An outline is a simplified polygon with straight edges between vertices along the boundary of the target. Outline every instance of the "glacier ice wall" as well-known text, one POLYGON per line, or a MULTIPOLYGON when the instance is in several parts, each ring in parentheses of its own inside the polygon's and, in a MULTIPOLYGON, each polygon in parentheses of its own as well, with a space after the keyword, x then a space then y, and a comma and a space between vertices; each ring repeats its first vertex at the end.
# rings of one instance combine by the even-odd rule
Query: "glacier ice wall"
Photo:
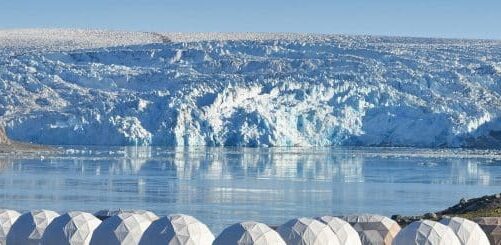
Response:
POLYGON ((501 147, 501 41, 424 39, 356 36, 325 36, 321 39, 229 40, 206 40, 57 51, 29 50, 22 52, 5 47, 0 50, 0 124, 4 124, 9 138, 43 144, 87 145, 246 146, 321 146, 344 145, 444 147, 501 147))

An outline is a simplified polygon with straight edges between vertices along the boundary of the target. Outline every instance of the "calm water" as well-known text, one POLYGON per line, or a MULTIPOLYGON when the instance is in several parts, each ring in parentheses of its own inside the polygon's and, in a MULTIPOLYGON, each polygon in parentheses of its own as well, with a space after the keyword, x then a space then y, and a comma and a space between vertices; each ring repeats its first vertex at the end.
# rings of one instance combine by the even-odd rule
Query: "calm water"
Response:
POLYGON ((501 191, 501 152, 491 151, 465 151, 379 148, 293 149, 206 148, 192 149, 137 148, 65 148, 63 153, 48 155, 24 155, 6 154, 0 155, 0 203, 2 207, 21 211, 44 208, 61 212, 79 210, 94 212, 103 209, 148 209, 160 215, 175 213, 184 213, 192 215, 209 225, 216 234, 225 226, 242 220, 254 220, 272 224, 280 224, 291 218, 301 216, 337 215, 367 212, 387 215, 396 214, 419 214, 443 209, 458 202, 461 197, 474 197, 501 191))

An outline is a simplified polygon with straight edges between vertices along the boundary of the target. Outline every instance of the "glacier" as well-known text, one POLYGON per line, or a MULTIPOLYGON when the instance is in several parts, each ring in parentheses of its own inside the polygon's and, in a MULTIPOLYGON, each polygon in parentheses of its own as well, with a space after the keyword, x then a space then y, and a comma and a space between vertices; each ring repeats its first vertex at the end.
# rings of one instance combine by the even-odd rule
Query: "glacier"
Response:
POLYGON ((501 148, 501 40, 469 40, 279 33, 153 33, 76 30, 34 30, 0 30, 0 124, 12 140, 52 145, 142 145, 165 146, 236 146, 259 147, 304 146, 381 146, 501 148))

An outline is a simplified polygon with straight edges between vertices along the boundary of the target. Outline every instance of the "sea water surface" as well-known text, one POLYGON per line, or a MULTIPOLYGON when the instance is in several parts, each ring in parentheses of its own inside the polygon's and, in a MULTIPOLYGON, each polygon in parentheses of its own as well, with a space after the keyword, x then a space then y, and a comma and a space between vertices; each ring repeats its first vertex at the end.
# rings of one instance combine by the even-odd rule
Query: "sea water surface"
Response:
POLYGON ((59 147, 59 153, 30 154, 0 153, 0 207, 25 211, 33 209, 48 209, 60 212, 79 210, 93 212, 104 209, 144 209, 152 211, 159 215, 182 213, 194 216, 207 224, 216 235, 226 226, 240 221, 253 220, 276 226, 294 217, 367 213, 412 215, 441 210, 458 202, 462 197, 469 198, 500 192, 501 188, 501 152, 485 150, 463 150, 395 148, 183 148, 127 147, 96 148, 92 147, 59 147))

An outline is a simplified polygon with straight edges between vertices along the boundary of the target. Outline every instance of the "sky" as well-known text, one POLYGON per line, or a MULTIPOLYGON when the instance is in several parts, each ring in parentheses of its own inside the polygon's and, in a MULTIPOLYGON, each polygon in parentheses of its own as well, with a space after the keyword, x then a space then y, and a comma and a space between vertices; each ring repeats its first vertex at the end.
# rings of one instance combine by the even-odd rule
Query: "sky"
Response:
POLYGON ((364 34, 379 35, 486 39, 501 39, 501 0, 309 0, 145 0, 0 0, 0 29, 21 28, 80 28, 143 31, 176 32, 290 32, 340 34, 364 34))

